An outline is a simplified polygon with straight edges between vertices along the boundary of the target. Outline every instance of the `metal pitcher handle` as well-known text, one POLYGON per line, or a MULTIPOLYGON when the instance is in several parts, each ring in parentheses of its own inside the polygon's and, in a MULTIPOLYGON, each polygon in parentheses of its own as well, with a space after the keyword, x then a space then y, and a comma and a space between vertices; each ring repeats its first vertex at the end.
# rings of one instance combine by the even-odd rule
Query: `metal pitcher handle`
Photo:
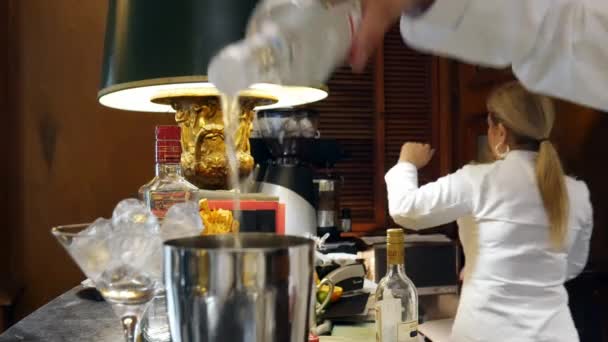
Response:
POLYGON ((329 286, 329 290, 328 294, 325 299, 322 303, 317 305, 316 308, 315 312, 316 316, 320 316, 329 303, 333 294, 334 290, 334 286, 333 282, 326 278, 324 278, 317 286, 317 293, 321 288, 322 286, 327 285, 329 286))

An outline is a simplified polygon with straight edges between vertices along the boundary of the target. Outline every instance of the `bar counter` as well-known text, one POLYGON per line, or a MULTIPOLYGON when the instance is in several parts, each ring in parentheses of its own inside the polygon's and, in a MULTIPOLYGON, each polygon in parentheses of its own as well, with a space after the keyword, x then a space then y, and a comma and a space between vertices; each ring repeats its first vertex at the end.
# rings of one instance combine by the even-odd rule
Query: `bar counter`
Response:
POLYGON ((82 287, 79 286, 65 293, 37 310, 16 324, 0 335, 0 342, 32 341, 49 342, 79 342, 84 341, 109 342, 124 341, 120 322, 113 312, 109 304, 105 302, 98 302, 80 299, 75 295, 82 287))
MULTIPOLYGON (((81 299, 75 294, 84 287, 77 286, 48 303, 5 331, 0 337, 0 342, 80 342, 84 341, 107 342, 115 342, 124 340, 119 319, 114 314, 109 304, 104 301, 100 302, 81 299)), ((344 335, 340 334, 337 338, 322 337, 321 341, 332 341, 368 342, 376 339, 357 338, 351 334, 357 331, 364 331, 359 328, 353 327, 352 332, 344 335)), ((445 339, 436 339, 435 342, 443 342, 445 339)), ((419 337, 419 341, 424 341, 423 337, 419 337)), ((349 331, 349 328, 341 330, 349 331)), ((432 331, 430 326, 427 330, 432 331)), ((441 321, 437 321, 441 325, 441 321)))

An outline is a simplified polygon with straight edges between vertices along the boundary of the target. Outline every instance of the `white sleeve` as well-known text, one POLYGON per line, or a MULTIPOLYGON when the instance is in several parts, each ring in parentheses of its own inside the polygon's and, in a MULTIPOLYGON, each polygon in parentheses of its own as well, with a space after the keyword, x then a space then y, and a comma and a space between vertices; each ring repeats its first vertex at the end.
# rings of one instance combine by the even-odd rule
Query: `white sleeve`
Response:
POLYGON ((567 269, 567 280, 571 280, 580 274, 586 265, 588 258, 593 227, 593 212, 589 197, 589 193, 587 189, 585 198, 580 200, 586 201, 585 211, 580 228, 572 229, 572 242, 568 251, 567 262, 568 260, 567 269))
POLYGON ((418 188, 418 182, 417 169, 413 164, 400 162, 389 171, 385 177, 387 186, 389 213, 396 223, 410 229, 422 229, 436 226, 451 222, 472 212, 472 202, 473 192, 472 187, 462 169, 455 173, 441 178, 434 182, 418 188))
POLYGON ((494 67, 511 67, 519 80, 530 90, 579 103, 602 110, 608 110, 608 97, 604 94, 608 86, 608 1, 604 0, 435 0, 434 4, 422 15, 415 17, 402 16, 401 30, 405 40, 412 47, 437 54, 457 58, 470 63, 494 67))

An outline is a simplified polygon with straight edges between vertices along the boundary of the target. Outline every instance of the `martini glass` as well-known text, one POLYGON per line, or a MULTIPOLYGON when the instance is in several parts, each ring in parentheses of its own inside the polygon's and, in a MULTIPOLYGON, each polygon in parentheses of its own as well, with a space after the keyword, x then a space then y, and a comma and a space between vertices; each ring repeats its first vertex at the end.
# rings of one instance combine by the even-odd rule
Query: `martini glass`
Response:
POLYGON ((126 342, 133 342, 137 340, 138 324, 147 306, 154 296, 158 279, 145 269, 140 262, 134 261, 139 258, 145 258, 148 251, 134 249, 129 251, 134 262, 124 262, 127 261, 112 248, 117 244, 124 246, 125 239, 135 241, 150 237, 136 232, 131 232, 127 235, 97 229, 88 229, 88 225, 71 225, 53 228, 52 233, 82 270, 87 277, 93 281, 97 289, 111 306, 118 317, 120 317, 126 342))

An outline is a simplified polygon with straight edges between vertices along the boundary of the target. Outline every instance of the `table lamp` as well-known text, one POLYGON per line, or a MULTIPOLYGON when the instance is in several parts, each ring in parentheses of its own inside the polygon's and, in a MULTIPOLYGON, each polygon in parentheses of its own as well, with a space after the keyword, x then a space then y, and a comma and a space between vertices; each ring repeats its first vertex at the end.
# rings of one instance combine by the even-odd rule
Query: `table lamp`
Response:
MULTIPOLYGON (((103 106, 124 110, 150 112, 173 113, 182 130, 182 154, 181 163, 186 177, 201 189, 227 189, 228 171, 223 132, 223 124, 220 93, 206 78, 207 66, 211 59, 220 49, 244 37, 249 17, 258 0, 109 0, 101 83, 97 98, 103 106)), ((292 107, 325 99, 328 94, 323 89, 267 84, 256 84, 240 93, 241 113, 239 119, 239 136, 235 137, 240 176, 244 176, 250 173, 254 165, 250 152, 249 140, 254 110, 260 109, 292 107)))

